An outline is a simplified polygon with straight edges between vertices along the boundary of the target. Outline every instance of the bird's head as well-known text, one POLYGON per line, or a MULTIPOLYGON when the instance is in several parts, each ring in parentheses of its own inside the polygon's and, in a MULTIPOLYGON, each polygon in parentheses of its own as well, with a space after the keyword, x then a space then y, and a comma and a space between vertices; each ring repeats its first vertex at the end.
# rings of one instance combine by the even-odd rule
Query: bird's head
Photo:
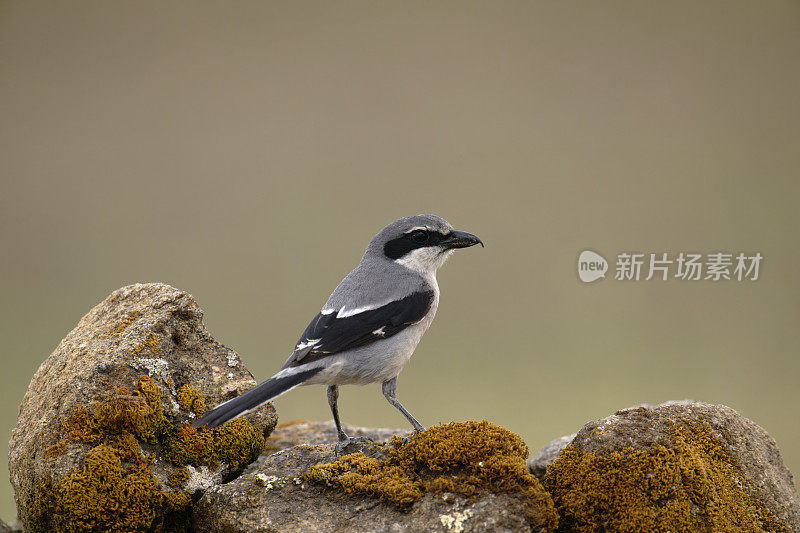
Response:
POLYGON ((394 261, 412 270, 425 274, 433 274, 457 248, 463 248, 484 243, 476 236, 466 232, 455 230, 450 223, 438 216, 429 214, 421 214, 396 220, 385 227, 371 240, 365 256, 394 261))

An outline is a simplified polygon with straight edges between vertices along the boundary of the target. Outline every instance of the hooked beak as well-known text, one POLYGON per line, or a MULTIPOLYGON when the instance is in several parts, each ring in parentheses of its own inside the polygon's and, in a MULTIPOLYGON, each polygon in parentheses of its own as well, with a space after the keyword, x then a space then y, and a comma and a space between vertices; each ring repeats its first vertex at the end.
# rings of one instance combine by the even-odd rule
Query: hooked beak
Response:
POLYGON ((479 244, 483 247, 484 245, 480 238, 472 234, 466 232, 454 230, 448 237, 440 242, 440 245, 448 249, 465 248, 479 244))

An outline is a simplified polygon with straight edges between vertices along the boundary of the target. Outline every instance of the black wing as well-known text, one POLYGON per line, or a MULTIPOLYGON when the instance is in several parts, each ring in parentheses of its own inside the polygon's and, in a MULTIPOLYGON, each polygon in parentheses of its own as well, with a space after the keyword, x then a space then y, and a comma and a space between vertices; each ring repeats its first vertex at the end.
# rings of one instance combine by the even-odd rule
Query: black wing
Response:
POLYGON ((390 337, 398 333, 410 325, 420 321, 429 311, 434 299, 434 291, 419 291, 399 300, 387 304, 378 308, 339 318, 336 311, 325 314, 320 313, 311 321, 298 342, 296 349, 283 366, 285 368, 305 364, 342 351, 363 346, 377 340, 390 337))

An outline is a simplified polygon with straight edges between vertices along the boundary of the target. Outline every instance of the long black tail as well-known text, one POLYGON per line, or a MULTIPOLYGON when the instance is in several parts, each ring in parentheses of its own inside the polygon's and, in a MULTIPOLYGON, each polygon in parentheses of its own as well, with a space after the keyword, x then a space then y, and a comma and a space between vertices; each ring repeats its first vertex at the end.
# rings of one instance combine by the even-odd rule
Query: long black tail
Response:
POLYGON ((206 426, 211 429, 228 421, 245 414, 259 406, 309 379, 321 371, 323 367, 318 367, 283 376, 276 375, 243 394, 223 403, 193 422, 194 427, 206 426))

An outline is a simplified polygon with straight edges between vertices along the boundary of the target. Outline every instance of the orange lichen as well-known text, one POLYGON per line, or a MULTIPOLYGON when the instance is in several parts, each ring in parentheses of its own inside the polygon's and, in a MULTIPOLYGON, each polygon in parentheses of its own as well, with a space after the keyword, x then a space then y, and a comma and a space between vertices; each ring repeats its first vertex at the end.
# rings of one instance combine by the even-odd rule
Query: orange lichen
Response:
POLYGON ((118 323, 112 324, 107 332, 102 336, 107 337, 112 337, 120 335, 126 329, 141 316, 141 313, 135 312, 126 317, 118 323))
POLYGON ((150 332, 145 340, 135 346, 133 350, 133 354, 138 357, 142 355, 143 352, 146 352, 153 356, 157 356, 159 353, 159 348, 160 340, 158 336, 151 332, 150 332))
POLYGON ((391 502, 401 508, 407 508, 426 493, 450 492, 470 497, 489 492, 514 495, 522 502, 523 512, 531 525, 551 530, 557 525, 558 519, 552 500, 534 476, 528 472, 525 460, 528 454, 528 448, 519 437, 506 429, 486 422, 472 421, 435 426, 413 436, 404 443, 401 439, 393 438, 385 459, 374 459, 358 453, 345 456, 333 463, 313 466, 305 473, 306 480, 341 489, 349 494, 372 497, 391 502))
POLYGON ((162 449, 163 457, 174 464, 206 465, 215 468, 222 462, 227 463, 232 470, 238 470, 256 459, 267 448, 263 433, 246 420, 239 418, 209 430, 200 431, 189 425, 184 425, 162 439, 162 449))
MULTIPOLYGON (((164 413, 161 388, 149 376, 140 376, 133 393, 122 387, 89 408, 77 406, 61 424, 62 439, 46 451, 50 457, 65 453, 69 441, 91 445, 82 465, 65 476, 55 485, 45 482, 25 497, 28 502, 26 522, 32 531, 128 531, 157 529, 164 530, 181 529, 180 520, 175 519, 187 510, 191 500, 189 494, 181 489, 189 478, 188 464, 216 467, 220 462, 226 462, 231 470, 240 469, 260 455, 266 445, 262 432, 242 418, 209 431, 199 432, 187 424, 175 428, 164 413), (152 473, 152 455, 143 453, 141 443, 153 445, 163 458, 181 468, 170 474, 166 483, 176 491, 163 489, 152 473)), ((191 408, 196 412, 204 407, 204 399, 193 387, 183 386, 183 398, 191 398, 191 408)))
POLYGON ((206 409, 205 400, 201 394, 195 388, 190 385, 184 385, 177 389, 177 401, 182 410, 189 412, 192 412, 199 417, 203 415, 206 409))
POLYGON ((731 531, 754 532, 783 530, 764 506, 752 497, 745 484, 745 478, 737 468, 734 461, 703 424, 686 422, 674 426, 672 446, 654 445, 648 449, 630 448, 603 454, 580 452, 568 446, 546 473, 545 485, 552 495, 561 517, 561 531, 580 532, 609 531, 628 532, 651 531, 691 532, 696 531, 731 531))
POLYGON ((54 489, 55 501, 52 517, 52 526, 54 530, 68 532, 95 531, 131 531, 148 529, 155 519, 157 507, 163 502, 163 494, 148 467, 125 467, 113 446, 102 444, 89 451, 82 466, 63 478, 54 489))
POLYGON ((190 473, 188 468, 184 467, 172 473, 168 476, 168 485, 176 489, 182 488, 190 478, 190 473))

